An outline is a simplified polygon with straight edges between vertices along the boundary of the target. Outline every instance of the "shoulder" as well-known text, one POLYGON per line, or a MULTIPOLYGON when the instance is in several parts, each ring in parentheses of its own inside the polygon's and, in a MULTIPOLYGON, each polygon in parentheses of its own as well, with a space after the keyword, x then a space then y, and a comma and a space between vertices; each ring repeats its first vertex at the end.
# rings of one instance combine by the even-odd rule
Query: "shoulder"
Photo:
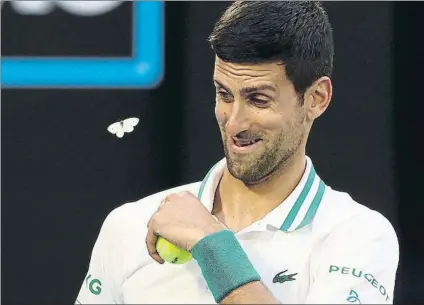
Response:
POLYGON ((182 191, 188 191, 196 193, 201 183, 197 182, 162 191, 151 195, 134 202, 129 202, 118 207, 108 214, 101 228, 95 245, 96 253, 102 257, 102 263, 116 279, 116 282, 122 284, 129 275, 133 272, 151 261, 145 245, 145 240, 147 232, 147 224, 153 214, 157 209, 164 198, 169 194, 182 191))
POLYGON ((371 209, 357 202, 346 193, 333 190, 329 187, 326 191, 317 213, 311 225, 311 230, 314 237, 314 246, 310 261, 310 273, 316 284, 311 299, 319 303, 326 301, 330 303, 342 293, 340 300, 346 300, 347 292, 353 290, 359 293, 362 301, 370 303, 390 303, 393 298, 393 292, 399 260, 399 244, 394 228, 387 218, 377 211, 371 209), (324 287, 331 287, 330 291, 321 289, 324 287))
POLYGON ((122 232, 127 228, 128 230, 132 230, 137 227, 141 227, 145 228, 152 215, 158 208, 161 202, 167 195, 178 192, 185 191, 189 191, 196 195, 200 186, 200 182, 196 182, 184 185, 165 190, 154 194, 152 194, 137 201, 126 203, 112 210, 106 218, 103 226, 108 228, 110 230, 122 232))
POLYGON ((164 198, 169 194, 182 191, 188 191, 196 193, 200 186, 200 182, 189 184, 173 188, 148 196, 137 201, 124 204, 116 208, 110 212, 104 221, 93 249, 90 264, 91 268, 100 268, 104 274, 105 279, 108 278, 113 287, 121 287, 127 278, 137 270, 150 263, 152 260, 148 254, 145 242, 147 231, 147 224, 153 214, 157 209, 164 198))
POLYGON ((327 186, 326 191, 313 223, 313 229, 324 236, 336 238, 347 238, 351 241, 360 239, 363 240, 384 240, 391 243, 394 246, 398 247, 398 239, 395 231, 389 220, 379 212, 371 209, 353 199, 348 193, 335 190, 327 186))

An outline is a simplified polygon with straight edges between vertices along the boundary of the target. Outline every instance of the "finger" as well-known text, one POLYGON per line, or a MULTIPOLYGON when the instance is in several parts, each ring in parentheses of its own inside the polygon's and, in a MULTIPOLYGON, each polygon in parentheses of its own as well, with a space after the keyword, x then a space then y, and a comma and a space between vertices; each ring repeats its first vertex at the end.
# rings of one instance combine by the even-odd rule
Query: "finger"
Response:
POLYGON ((170 202, 170 198, 168 197, 171 195, 169 195, 165 197, 162 201, 160 205, 161 206, 170 202))
POLYGON ((147 228, 149 229, 151 225, 153 217, 153 215, 148 222, 147 224, 147 228))
POLYGON ((151 229, 149 229, 146 238, 146 244, 149 255, 156 261, 161 264, 165 263, 164 262, 164 261, 157 252, 156 248, 156 244, 158 237, 151 229))

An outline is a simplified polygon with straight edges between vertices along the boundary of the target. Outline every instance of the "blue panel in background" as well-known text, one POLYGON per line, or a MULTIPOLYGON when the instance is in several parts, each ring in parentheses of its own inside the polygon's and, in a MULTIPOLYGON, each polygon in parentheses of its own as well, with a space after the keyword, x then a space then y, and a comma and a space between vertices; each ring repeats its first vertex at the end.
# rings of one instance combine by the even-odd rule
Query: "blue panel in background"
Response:
POLYGON ((5 57, 1 59, 2 87, 25 88, 144 88, 152 88, 158 86, 162 79, 164 71, 164 2, 134 2, 133 7, 134 12, 133 33, 133 52, 132 57, 100 58, 88 58, 44 57, 40 58, 34 57, 5 57))

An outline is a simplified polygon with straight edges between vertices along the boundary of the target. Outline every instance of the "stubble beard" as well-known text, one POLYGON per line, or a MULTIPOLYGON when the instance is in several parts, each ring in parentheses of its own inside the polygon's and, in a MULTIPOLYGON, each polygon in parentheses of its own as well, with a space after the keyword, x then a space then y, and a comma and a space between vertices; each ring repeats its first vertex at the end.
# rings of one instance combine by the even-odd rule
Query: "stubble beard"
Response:
POLYGON ((286 168, 287 168, 291 160, 298 150, 301 143, 301 141, 295 146, 281 150, 280 147, 282 141, 284 141, 281 136, 276 143, 269 148, 266 147, 264 152, 261 155, 256 153, 245 156, 241 159, 237 160, 230 155, 226 141, 224 141, 224 150, 226 158, 228 170, 232 176, 246 184, 256 184, 265 180, 270 177, 275 173, 280 172, 286 168))
POLYGON ((228 138, 224 128, 221 127, 221 131, 228 170, 232 176, 246 184, 256 184, 264 181, 276 174, 282 172, 289 167, 294 157, 298 152, 303 144, 305 132, 303 124, 304 117, 301 117, 297 122, 290 126, 288 131, 282 131, 278 138, 272 142, 268 142, 264 138, 264 142, 259 145, 265 145, 263 153, 256 152, 240 157, 242 158, 233 157, 229 151, 228 144, 228 138))

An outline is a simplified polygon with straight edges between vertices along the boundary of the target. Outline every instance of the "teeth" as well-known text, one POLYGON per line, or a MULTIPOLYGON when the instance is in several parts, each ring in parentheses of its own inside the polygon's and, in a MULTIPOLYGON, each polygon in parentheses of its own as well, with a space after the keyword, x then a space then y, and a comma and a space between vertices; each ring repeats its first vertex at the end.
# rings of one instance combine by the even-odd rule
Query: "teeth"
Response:
POLYGON ((254 144, 255 143, 259 141, 260 140, 252 140, 254 141, 246 142, 239 142, 235 141, 235 144, 238 146, 243 147, 254 144))

